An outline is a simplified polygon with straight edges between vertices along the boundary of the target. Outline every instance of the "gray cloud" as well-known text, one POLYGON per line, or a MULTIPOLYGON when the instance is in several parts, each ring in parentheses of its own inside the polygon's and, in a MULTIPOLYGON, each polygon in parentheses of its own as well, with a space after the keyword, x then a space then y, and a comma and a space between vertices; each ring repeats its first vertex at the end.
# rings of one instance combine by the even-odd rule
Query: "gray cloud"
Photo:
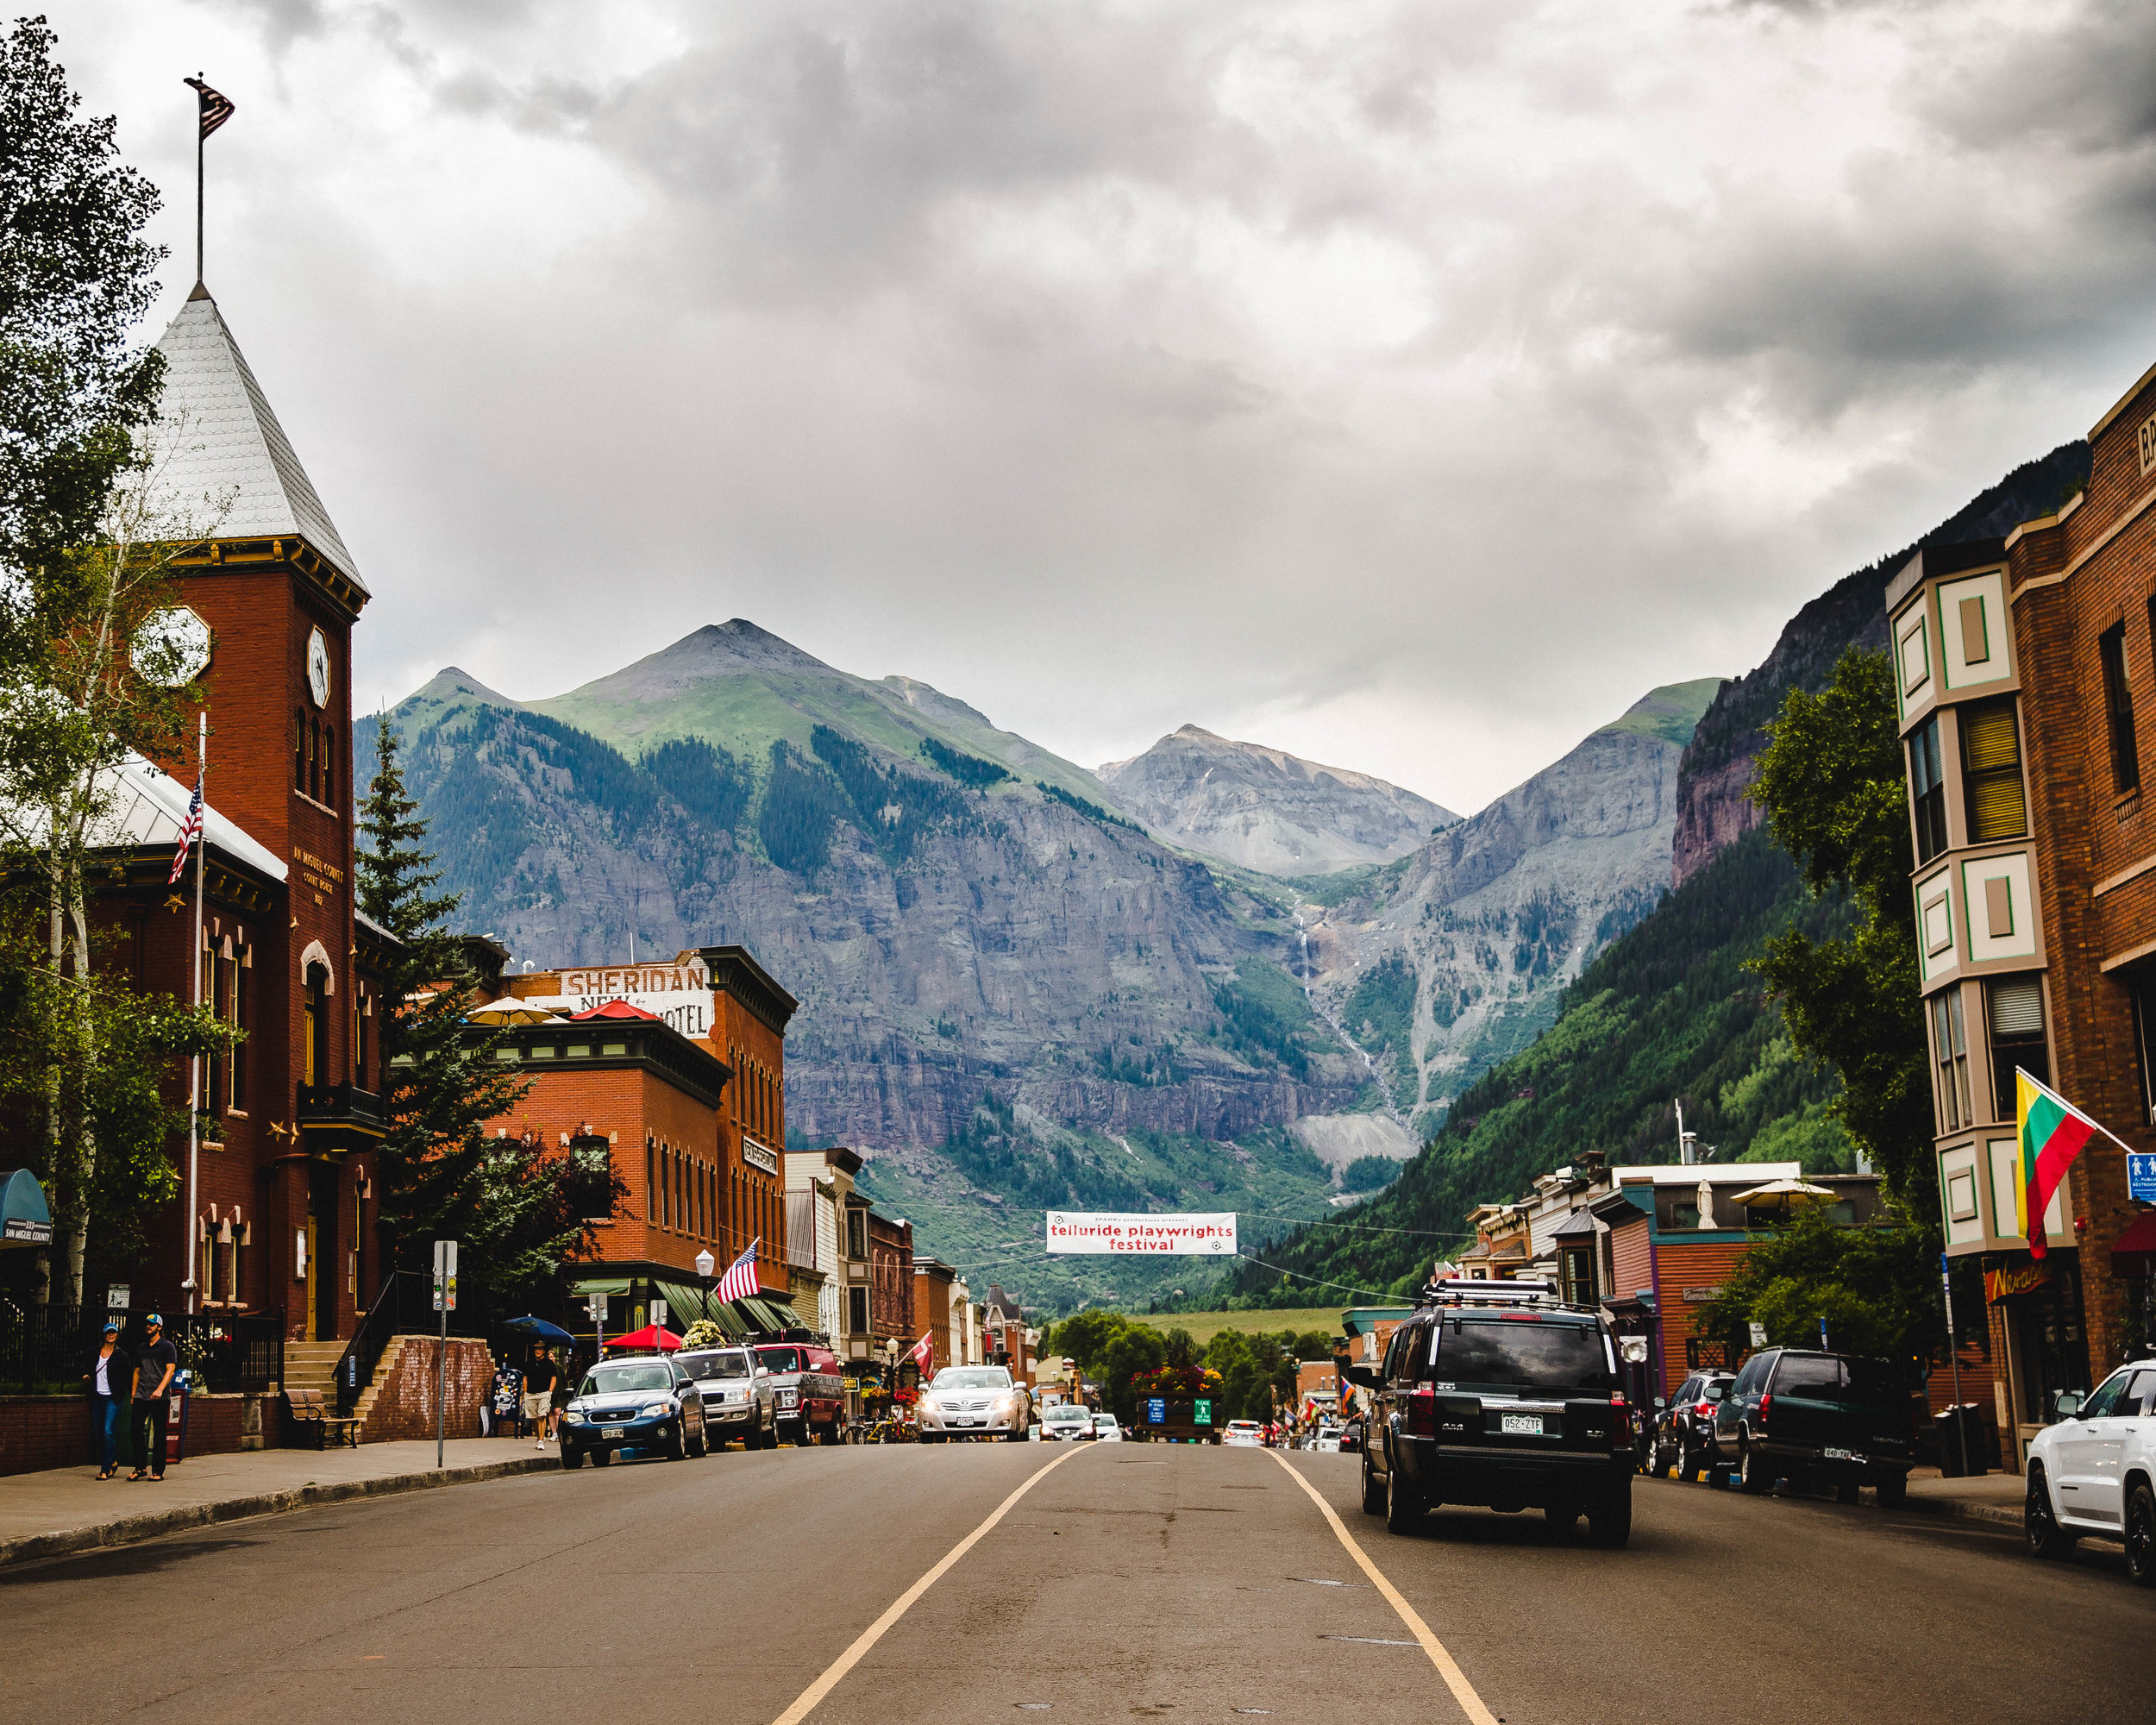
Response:
POLYGON ((1747 668, 1800 602, 2089 421, 2145 366, 2156 122, 2150 34, 2132 5, 1997 0, 1932 4, 1269 4, 679 3, 181 4, 128 13, 72 0, 55 13, 78 73, 167 189, 185 185, 192 146, 168 117, 172 57, 215 53, 242 116, 216 141, 210 279, 379 594, 362 636, 367 687, 391 699, 451 659, 515 694, 553 693, 710 621, 743 613, 853 669, 916 674, 1081 761, 1126 755, 1188 719, 1387 775, 1458 808, 1500 792, 1656 682, 1747 668))

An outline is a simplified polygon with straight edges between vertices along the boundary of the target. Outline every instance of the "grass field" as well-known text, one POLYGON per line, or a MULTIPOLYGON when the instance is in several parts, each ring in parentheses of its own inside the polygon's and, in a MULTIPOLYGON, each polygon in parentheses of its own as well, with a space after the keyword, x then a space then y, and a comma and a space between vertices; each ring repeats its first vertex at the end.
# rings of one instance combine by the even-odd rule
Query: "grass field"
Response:
POLYGON ((1219 1332, 1231 1330, 1241 1333, 1321 1331, 1328 1334, 1339 1333, 1341 1306, 1326 1308, 1180 1314, 1125 1314, 1134 1321, 1146 1324, 1165 1332, 1178 1328, 1187 1330, 1201 1346, 1219 1332))

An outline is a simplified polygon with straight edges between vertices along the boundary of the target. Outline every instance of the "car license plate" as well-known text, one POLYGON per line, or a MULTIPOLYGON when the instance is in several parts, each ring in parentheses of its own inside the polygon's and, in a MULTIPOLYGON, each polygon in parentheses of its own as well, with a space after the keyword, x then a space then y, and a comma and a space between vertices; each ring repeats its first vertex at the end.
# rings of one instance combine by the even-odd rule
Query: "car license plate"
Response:
POLYGON ((1501 1430, 1503 1434, 1516 1434, 1540 1436, 1544 1434, 1544 1421, 1539 1414, 1504 1414, 1501 1419, 1501 1430))
POLYGON ((625 1426, 609 1426, 601 1427, 601 1436, 605 1439, 617 1439, 625 1436, 625 1426))
POLYGON ((1846 1447, 1826 1446, 1823 1451, 1824 1458, 1829 1460, 1849 1460, 1852 1458, 1852 1452, 1846 1447))
POLYGON ((981 1423, 978 1418, 971 1416, 957 1416, 953 1419, 952 1423, 956 1426, 974 1426, 981 1423))

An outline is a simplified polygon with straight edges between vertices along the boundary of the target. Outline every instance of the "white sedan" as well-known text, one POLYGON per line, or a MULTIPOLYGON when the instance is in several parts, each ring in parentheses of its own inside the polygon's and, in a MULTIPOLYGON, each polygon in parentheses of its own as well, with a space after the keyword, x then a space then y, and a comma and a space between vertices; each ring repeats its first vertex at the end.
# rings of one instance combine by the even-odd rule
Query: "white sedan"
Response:
POLYGON ((1100 1412, 1093 1415, 1096 1441, 1118 1442, 1124 1440, 1122 1430, 1112 1414, 1100 1412))
POLYGON ((1231 1421, 1225 1428, 1222 1440, 1225 1446, 1243 1447, 1263 1447, 1263 1428, 1260 1422, 1248 1420, 1231 1421))
POLYGON ((2084 1534, 2123 1539, 2128 1577, 2141 1586, 2156 1586, 2156 1358, 2145 1358, 2120 1368, 2084 1398, 2068 1391, 2059 1398, 2057 1419, 2034 1439, 2028 1454, 2025 1528, 2030 1549, 2039 1558, 2063 1557, 2084 1534))
POLYGON ((1050 1440, 1074 1441, 1094 1440, 1096 1436, 1092 1413, 1081 1404, 1061 1403, 1045 1409, 1039 1422, 1042 1439, 1050 1440))

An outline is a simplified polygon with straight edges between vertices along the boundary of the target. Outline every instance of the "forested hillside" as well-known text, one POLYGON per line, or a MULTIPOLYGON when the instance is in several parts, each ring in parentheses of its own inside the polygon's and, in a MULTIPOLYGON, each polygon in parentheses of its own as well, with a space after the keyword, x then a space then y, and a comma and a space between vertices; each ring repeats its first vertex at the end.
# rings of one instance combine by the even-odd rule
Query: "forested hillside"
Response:
POLYGON ((1556 1025, 1530 1048, 1489 1072, 1460 1095, 1442 1130, 1385 1192, 1267 1253, 1266 1262, 1294 1274, 1245 1263, 1229 1274, 1225 1293, 1247 1303, 1307 1304, 1315 1280, 1376 1292, 1419 1285, 1437 1255, 1464 1236, 1466 1215, 1479 1203, 1515 1197, 1532 1178, 1594 1149, 1620 1163, 1676 1159, 1674 1099, 1718 1161, 1799 1159, 1810 1170, 1850 1167, 1847 1141, 1824 1110, 1838 1083, 1793 1054, 1777 1012, 1745 966, 1792 919, 1817 935, 1838 932, 1850 914, 1845 906, 1810 900, 1788 857, 1761 831, 1751 832, 1664 900, 1658 911, 1607 949, 1566 992, 1556 1025))

